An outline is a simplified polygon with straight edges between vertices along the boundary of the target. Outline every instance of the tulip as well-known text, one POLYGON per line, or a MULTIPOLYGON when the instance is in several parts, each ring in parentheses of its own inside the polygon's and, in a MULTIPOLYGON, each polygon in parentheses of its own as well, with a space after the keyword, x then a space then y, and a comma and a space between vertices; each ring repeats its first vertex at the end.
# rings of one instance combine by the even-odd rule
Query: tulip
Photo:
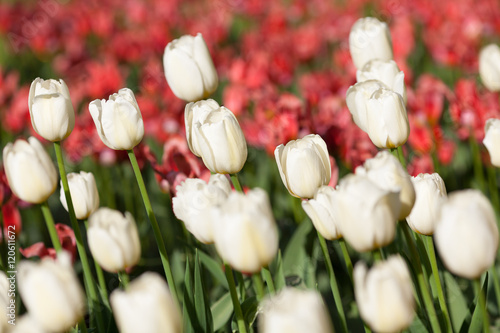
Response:
POLYGON ((383 82, 376 80, 366 80, 368 81, 359 82, 349 88, 346 93, 346 103, 355 123, 359 128, 365 132, 369 131, 368 130, 367 117, 367 102, 373 94, 376 91, 381 88, 388 88, 383 82))
POLYGON ((258 272, 263 267, 268 265, 276 255, 278 248, 278 232, 267 194, 263 189, 256 188, 249 191, 246 195, 239 192, 232 192, 221 206, 213 207, 214 221, 214 236, 216 248, 221 258, 237 270, 250 273, 258 272))
POLYGON ((416 200, 413 209, 406 219, 409 225, 415 232, 426 235, 433 235, 437 220, 439 216, 440 209, 447 196, 446 188, 443 180, 437 173, 429 174, 422 174, 422 173, 415 177, 411 177, 411 180, 414 186, 416 194, 416 200))
POLYGON ((46 201, 55 190, 57 186, 58 174, 51 159, 39 141, 35 137, 30 137, 28 141, 20 140, 16 140, 14 144, 8 143, 3 150, 3 160, 5 171, 10 188, 14 194, 22 200, 30 203, 37 204, 46 201))
POLYGON ((496 167, 500 167, 500 119, 491 118, 486 121, 485 128, 485 137, 483 143, 487 149, 489 153, 492 165, 496 167))
POLYGON ((268 333, 300 333, 304 332, 327 333, 333 332, 330 316, 320 294, 313 290, 301 290, 290 287, 286 287, 277 294, 265 299, 262 303, 258 321, 259 332, 268 333))
POLYGON ((462 277, 473 279, 479 278, 494 262, 498 247, 499 235, 494 211, 490 201, 479 191, 470 189, 455 192, 450 194, 447 201, 442 205, 440 217, 435 228, 434 237, 439 254, 446 268, 451 272, 462 277))
POLYGON ((375 157, 365 161, 364 165, 356 168, 356 174, 365 175, 369 178, 381 188, 387 190, 395 192, 399 191, 399 198, 401 202, 401 208, 398 217, 399 221, 405 219, 410 213, 415 202, 415 190, 410 177, 406 170, 402 166, 397 158, 387 151, 380 151, 375 157))
POLYGON ((314 196, 314 199, 306 200, 302 201, 302 206, 304 210, 311 219, 313 224, 317 230, 325 239, 332 240, 338 239, 342 236, 339 229, 338 222, 338 218, 336 208, 336 191, 333 187, 325 186, 320 187, 314 196))
POLYGON ((235 116, 228 108, 222 107, 215 101, 210 99, 187 104, 185 108, 185 118, 186 134, 188 145, 193 154, 202 158, 205 165, 211 172, 225 174, 235 174, 241 170, 247 158, 247 144, 243 133, 235 116))
POLYGON ((479 73, 482 81, 488 90, 493 91, 500 91, 500 47, 495 44, 489 44, 480 51, 479 58, 479 73))
POLYGON ((325 141, 318 134, 310 134, 301 139, 293 140, 289 142, 285 145, 281 144, 275 150, 275 156, 281 178, 285 186, 291 195, 300 198, 313 198, 315 193, 320 187, 329 183, 331 176, 331 169, 328 151, 325 141))
POLYGON ((390 191, 381 188, 369 178, 365 176, 350 174, 341 180, 337 190, 336 200, 337 204, 336 208, 340 230, 345 239, 356 251, 361 252, 370 251, 384 246, 390 243, 394 239, 396 227, 396 223, 401 207, 401 203, 399 197, 399 191, 390 191))
MULTIPOLYGON (((81 171, 80 173, 71 173, 67 175, 69 188, 75 211, 76 218, 82 220, 86 219, 99 208, 99 195, 93 174, 81 171)), ((65 193, 61 182, 60 199, 62 206, 68 211, 65 193)))
POLYGON ((141 247, 138 232, 135 221, 132 215, 127 211, 124 216, 121 212, 107 208, 100 208, 90 216, 87 234, 90 251, 95 259, 104 270, 111 272, 115 272, 122 271, 137 264, 141 255, 141 247))
POLYGON ((218 83, 218 76, 208 49, 202 36, 199 32, 196 36, 185 35, 169 43, 166 47, 164 53, 163 60, 165 75, 168 83, 173 93, 179 98, 189 102, 200 100, 207 97, 217 89, 218 83))
MULTIPOLYGON (((0 271, 0 306, 2 310, 0 317, 0 332, 6 332, 8 327, 8 321, 7 323, 9 311, 7 307, 10 305, 10 301, 11 297, 9 297, 9 281, 4 271, 0 271)), ((15 308, 14 311, 15 313, 15 308)))
POLYGON ((231 187, 226 175, 212 174, 208 183, 200 179, 189 178, 176 187, 176 197, 172 198, 173 209, 174 213, 178 219, 183 221, 187 230, 191 232, 199 241, 206 244, 213 243, 214 239, 213 234, 213 222, 210 214, 211 208, 222 204, 231 192, 231 187))
POLYGON ((392 43, 389 29, 386 23, 382 22, 375 18, 371 17, 358 19, 352 27, 349 36, 349 47, 352 59, 356 68, 360 69, 371 60, 375 59, 379 59, 383 61, 393 60, 392 43))
POLYGON ((109 96, 109 100, 94 100, 89 105, 89 110, 94 121, 99 136, 104 144, 110 148, 116 150, 129 150, 134 148, 142 139, 144 135, 144 126, 142 116, 133 92, 127 88, 123 88, 116 93, 109 96))
POLYGON ((39 262, 27 261, 21 261, 18 266, 18 282, 19 292, 26 308, 31 317, 37 322, 40 327, 49 332, 66 332, 83 318, 86 302, 83 290, 72 267, 70 255, 63 251, 58 254, 57 260, 46 257, 39 262))
POLYGON ((388 87, 402 96, 404 101, 406 101, 406 91, 404 81, 404 72, 400 70, 394 60, 383 61, 378 59, 375 59, 368 62, 364 65, 362 69, 358 70, 356 76, 358 82, 363 82, 369 80, 377 80, 382 82, 388 87))
POLYGON ((175 303, 164 280, 157 273, 149 272, 145 272, 139 277, 131 282, 126 290, 117 289, 110 295, 110 301, 115 319, 120 332, 125 333, 147 332, 150 333, 178 333, 182 332, 182 320, 180 312, 175 303))
POLYGON ((32 82, 29 93, 29 99, 28 104, 33 128, 40 136, 49 141, 60 141, 69 136, 73 129, 75 124, 75 115, 68 88, 63 80, 56 81, 52 79, 48 80, 37 78, 32 82))
POLYGON ((10 330, 2 331, 0 329, 0 332, 17 333, 47 333, 47 331, 46 331, 40 327, 38 323, 31 315, 26 313, 19 318, 16 318, 15 322, 15 326, 11 326, 10 330))
POLYGON ((355 296, 362 319, 369 325, 372 330, 379 332, 398 332, 403 330, 409 326, 412 322, 415 314, 415 302, 413 294, 412 280, 407 266, 404 260, 398 255, 393 255, 385 261, 377 262, 369 271, 364 263, 358 262, 355 267, 353 275, 354 281, 355 296))

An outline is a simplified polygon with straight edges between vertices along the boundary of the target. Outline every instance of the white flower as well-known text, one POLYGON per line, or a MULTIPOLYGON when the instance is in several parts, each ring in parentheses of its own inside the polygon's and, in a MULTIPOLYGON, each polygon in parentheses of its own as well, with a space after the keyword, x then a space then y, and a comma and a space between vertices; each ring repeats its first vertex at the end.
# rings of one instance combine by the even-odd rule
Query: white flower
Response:
POLYGON ((486 121, 485 128, 485 137, 483 143, 487 149, 489 153, 492 165, 496 167, 500 167, 500 119, 491 118, 486 121))
POLYGON ((375 18, 371 17, 368 17, 357 20, 351 29, 349 37, 349 47, 352 59, 356 68, 361 69, 369 60, 378 59, 385 61, 393 59, 392 44, 389 28, 386 23, 382 22, 375 18))
POLYGON ((395 61, 391 60, 384 61, 379 59, 375 59, 366 63, 361 69, 357 71, 357 82, 363 82, 369 80, 377 80, 382 82, 392 90, 396 92, 402 96, 404 101, 406 101, 406 92, 404 80, 404 72, 400 70, 395 61))
POLYGON ((310 218, 317 231, 326 239, 330 240, 334 240, 342 237, 338 224, 338 218, 336 208, 336 197, 337 193, 335 189, 332 187, 324 185, 325 186, 320 187, 314 196, 314 199, 306 200, 302 201, 302 206, 304 210, 310 218))
MULTIPOLYGON (((70 173, 67 175, 68 183, 74 208, 77 219, 83 220, 88 218, 91 214, 99 208, 99 195, 93 174, 82 171, 79 173, 70 173)), ((65 194, 61 180, 60 199, 61 203, 68 212, 68 208, 65 194)))
POLYGON ((376 91, 381 88, 388 88, 383 82, 376 80, 366 80, 368 81, 359 82, 349 88, 346 93, 346 103, 355 123, 359 128, 365 132, 369 131, 368 130, 367 117, 367 102, 373 94, 376 91))
POLYGON ((500 91, 500 47, 495 44, 489 44, 480 51, 479 58, 479 73, 482 81, 488 90, 493 91, 500 91))

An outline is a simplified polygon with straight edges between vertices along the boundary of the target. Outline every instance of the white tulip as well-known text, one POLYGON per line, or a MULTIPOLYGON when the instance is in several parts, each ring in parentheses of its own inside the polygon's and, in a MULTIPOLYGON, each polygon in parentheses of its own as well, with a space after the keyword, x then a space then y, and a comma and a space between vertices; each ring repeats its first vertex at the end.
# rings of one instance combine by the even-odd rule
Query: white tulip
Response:
POLYGON ((393 60, 389 60, 385 61, 377 59, 375 59, 366 63, 363 68, 357 71, 357 82, 362 82, 370 80, 377 80, 382 82, 392 90, 398 93, 402 96, 404 101, 406 101, 406 90, 404 80, 404 72, 400 70, 395 61, 393 60))
POLYGON ((415 202, 415 190, 409 174, 402 166, 397 158, 387 151, 379 151, 376 156, 365 161, 364 165, 356 168, 356 174, 367 176, 369 178, 381 188, 390 191, 399 192, 399 198, 401 202, 401 209, 397 219, 402 220, 409 215, 415 202))
POLYGON ((178 219, 183 221, 187 230, 191 232, 199 241, 206 244, 213 243, 214 239, 213 232, 213 225, 214 221, 211 217, 211 208, 222 204, 231 192, 231 187, 226 175, 214 174, 210 177, 208 184, 204 180, 193 178, 189 178, 176 187, 176 197, 172 198, 173 209, 174 213, 178 219))
POLYGON ((320 187, 314 196, 314 199, 306 200, 302 201, 302 206, 304 210, 310 218, 317 231, 326 239, 330 240, 334 240, 342 237, 338 225, 338 218, 336 208, 336 197, 337 193, 335 188, 325 185, 320 187))
POLYGON ((6 332, 8 327, 8 320, 16 318, 16 307, 15 303, 11 303, 11 299, 15 300, 15 285, 15 278, 9 281, 4 271, 0 271, 0 306, 2 310, 0 312, 0 332, 6 332), (12 281, 13 287, 13 292, 10 292, 9 289, 12 281), (10 312, 14 312, 11 314, 10 312))
POLYGON ((147 332, 150 333, 182 333, 182 320, 180 312, 171 295, 166 283, 157 273, 150 272, 146 272, 131 282, 126 290, 115 289, 110 297, 110 301, 115 319, 120 332, 125 333, 147 332))
POLYGON ((129 150, 134 148, 142 139, 144 135, 144 126, 142 116, 138 105, 132 90, 124 88, 109 96, 107 102, 105 99, 92 101, 89 105, 89 110, 96 126, 97 132, 103 143, 110 148, 116 150, 129 150))
POLYGON ((13 333, 48 333, 46 330, 42 329, 38 323, 31 315, 27 313, 23 315, 18 319, 16 317, 15 326, 10 327, 10 330, 4 331, 0 331, 0 333, 4 332, 13 333))
POLYGON ((351 114, 354 122, 359 128, 365 132, 369 131, 368 130, 367 117, 367 102, 373 94, 376 91, 381 88, 388 88, 383 82, 376 80, 366 80, 368 81, 359 82, 349 88, 346 93, 346 103, 351 114))
POLYGON ((247 145, 244 135, 236 118, 230 110, 220 105, 215 101, 211 99, 187 104, 185 108, 185 118, 186 134, 188 145, 193 154, 202 158, 206 167, 213 173, 234 174, 241 170, 247 158, 247 145))
POLYGON ((291 195, 300 198, 313 198, 318 188, 329 183, 331 176, 331 168, 328 151, 325 141, 318 134, 310 134, 301 139, 293 140, 289 142, 285 145, 281 144, 275 150, 275 158, 283 183, 291 195))
POLYGON ((495 214, 492 206, 488 199, 479 191, 469 189, 451 193, 441 209, 440 217, 435 228, 434 237, 439 254, 446 268, 454 274, 470 279, 477 279, 494 263, 498 247, 499 235, 495 214))
POLYGON ((206 44, 201 34, 199 33, 195 36, 186 35, 169 43, 166 47, 164 53, 163 60, 165 75, 168 83, 174 94, 179 98, 189 102, 200 100, 207 97, 217 89, 218 83, 218 77, 213 62, 206 44))
POLYGON ((57 186, 58 174, 50 157, 36 138, 30 137, 28 141, 20 140, 16 140, 14 144, 8 143, 3 150, 3 161, 6 175, 11 189, 14 194, 21 199, 29 203, 38 204, 46 201, 55 190, 57 186))
POLYGON ((18 280, 19 292, 29 314, 38 324, 43 329, 50 332, 66 332, 83 318, 85 311, 85 295, 71 264, 71 259, 69 253, 63 251, 58 253, 57 261, 47 257, 43 258, 40 262, 26 261, 21 261, 18 266, 18 280))
POLYGON ((374 182, 365 176, 349 174, 341 180, 337 190, 336 200, 337 204, 336 209, 341 233, 347 242, 357 251, 361 252, 370 251, 384 246, 392 242, 395 236, 397 220, 400 211, 401 205, 399 198, 399 191, 391 191, 382 189, 374 182))
MULTIPOLYGON (((74 208, 77 219, 83 220, 86 219, 99 208, 99 195, 93 174, 82 171, 79 173, 70 173, 67 175, 68 183, 74 208)), ((68 212, 68 208, 65 194, 61 180, 60 199, 61 203, 68 212)))
POLYGON ((349 47, 352 59, 356 68, 361 69, 369 60, 378 59, 385 61, 393 59, 392 44, 389 28, 385 22, 381 22, 377 19, 372 17, 365 17, 357 20, 351 29, 349 37, 349 47))
POLYGON ((333 329, 330 316, 321 296, 318 292, 311 290, 300 290, 295 288, 287 287, 278 293, 267 298, 262 303, 258 321, 259 332, 268 333, 301 333, 305 332, 324 333, 332 333, 333 329))
POLYGON ((390 257, 385 261, 377 262, 369 271, 364 263, 358 262, 355 267, 353 273, 355 296, 362 319, 369 325, 372 330, 379 332, 399 332, 405 329, 412 323, 415 313, 415 302, 413 294, 413 283, 407 266, 404 260, 398 254, 390 257))
POLYGON ((108 208, 100 208, 90 216, 87 233, 89 249, 95 259, 104 270, 111 272, 115 272, 122 271, 137 264, 141 255, 141 247, 138 232, 135 221, 132 215, 127 211, 124 216, 121 212, 108 208))
POLYGON ((421 174, 411 178, 416 194, 416 200, 413 208, 410 214, 406 219, 409 225, 415 232, 426 235, 433 235, 442 203, 446 200, 447 194, 446 188, 443 180, 437 173, 429 174, 421 174))
POLYGON ((500 167, 500 119, 491 118, 486 121, 485 128, 485 137, 483 143, 487 149, 489 153, 492 165, 496 167, 500 167))
POLYGON ((53 142, 62 140, 69 136, 75 125, 75 115, 68 88, 63 80, 45 80, 38 78, 32 82, 29 93, 29 100, 28 104, 33 128, 37 133, 45 139, 53 142))
POLYGON ((214 236, 216 248, 221 258, 237 270, 250 273, 258 272, 262 267, 266 266, 272 261, 276 254, 278 249, 278 234, 276 224, 272 212, 267 193, 258 187, 249 191, 246 195, 239 192, 232 192, 228 197, 223 205, 213 208, 214 219, 218 222, 214 224, 214 236))
POLYGON ((482 81, 488 90, 493 91, 500 91, 500 47, 495 44, 489 44, 480 51, 479 58, 479 73, 482 81))

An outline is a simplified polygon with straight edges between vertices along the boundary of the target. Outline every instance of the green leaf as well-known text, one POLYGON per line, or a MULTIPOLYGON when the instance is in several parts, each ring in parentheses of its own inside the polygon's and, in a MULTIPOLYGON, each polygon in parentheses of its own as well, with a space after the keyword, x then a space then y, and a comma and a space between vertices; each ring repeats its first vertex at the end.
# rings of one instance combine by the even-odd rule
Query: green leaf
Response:
POLYGON ((194 303, 196 312, 197 322, 202 332, 213 332, 212 314, 209 306, 208 305, 207 295, 204 291, 203 281, 198 253, 201 251, 196 250, 195 258, 194 273, 194 285, 195 289, 194 294, 194 303))
MULTIPOLYGON (((481 306, 477 296, 476 296, 472 303, 470 303, 469 308, 469 313, 465 319, 459 332, 479 333, 483 331, 483 318, 481 306)), ((488 274, 486 274, 483 282, 481 287, 483 295, 487 295, 488 279, 488 274)))
POLYGON ((230 319, 233 312, 233 306, 230 294, 231 293, 227 292, 218 300, 211 306, 211 310, 213 317, 213 323, 214 331, 217 331, 223 327, 230 319))
MULTIPOLYGON (((249 296, 241 305, 241 307, 243 315, 245 322, 250 329, 251 330, 252 330, 252 326, 254 322, 257 317, 258 310, 258 306, 259 302, 255 296, 249 296)), ((232 325, 232 327, 233 331, 237 331, 237 327, 238 327, 236 319, 236 316, 233 316, 232 325)))
POLYGON ((224 273, 222 269, 222 263, 220 263, 206 254, 202 251, 198 251, 199 258, 201 262, 208 270, 217 281, 218 282, 227 290, 229 290, 226 278, 224 273))
POLYGON ((449 309, 453 330, 455 332, 459 332, 463 322, 469 312, 467 305, 467 301, 463 294, 461 289, 457 282, 456 278, 448 271, 443 272, 444 279, 444 283, 443 287, 444 289, 445 295, 449 309))
POLYGON ((282 289, 282 288, 286 286, 284 273, 283 272, 283 263, 282 259, 281 250, 279 250, 278 253, 277 259, 275 260, 275 264, 272 271, 274 272, 274 280, 276 291, 278 291, 282 289))
POLYGON ((196 312, 193 306, 193 295, 194 287, 192 279, 192 271, 189 256, 186 261, 186 265, 184 283, 183 311, 184 332, 186 333, 195 332, 193 325, 196 312))
POLYGON ((312 231, 312 223, 308 220, 307 220, 300 224, 291 238, 285 250, 283 260, 283 269, 285 276, 294 275, 298 275, 303 281, 305 269, 305 265, 308 259, 308 257, 305 248, 306 243, 308 234, 312 231))

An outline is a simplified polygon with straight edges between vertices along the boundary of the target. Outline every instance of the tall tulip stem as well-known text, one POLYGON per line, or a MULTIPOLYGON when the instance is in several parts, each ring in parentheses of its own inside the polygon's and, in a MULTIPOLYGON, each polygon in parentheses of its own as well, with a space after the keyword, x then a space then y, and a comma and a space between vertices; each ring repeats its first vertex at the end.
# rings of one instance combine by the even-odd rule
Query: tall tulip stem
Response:
POLYGON ((253 280, 253 284, 256 292, 258 302, 259 300, 260 302, 263 298, 265 293, 264 288, 264 286, 261 274, 259 273, 254 273, 252 276, 253 280))
POLYGON ((41 210, 43 215, 46 222, 46 224, 53 246, 56 251, 57 252, 61 251, 62 247, 55 228, 55 225, 52 214, 49 207, 47 202, 45 202, 41 204, 41 210))
POLYGON ((237 174, 232 174, 231 173, 230 178, 236 191, 241 192, 243 192, 242 188, 239 181, 238 176, 237 174))
POLYGON ((119 273, 118 271, 118 276, 123 288, 126 290, 128 287, 130 279, 129 278, 128 274, 124 271, 120 271, 119 273))
POLYGON ((353 265, 351 260, 349 254, 345 240, 342 238, 341 237, 338 241, 343 255, 347 270, 350 280, 353 281, 353 265))
POLYGON ((398 146, 400 147, 397 147, 397 152, 399 160, 404 169, 406 170, 406 161, 402 150, 402 146, 398 146))
POLYGON ((478 278, 473 281, 475 289, 477 290, 478 302, 478 306, 479 306, 483 316, 483 332, 488 333, 490 332, 489 318, 488 313, 486 307, 485 296, 481 287, 481 285, 480 278, 478 278))
POLYGON ((225 273, 228 284, 231 297, 236 317, 237 321, 238 328, 240 333, 247 333, 247 330, 245 321, 239 300, 237 293, 232 269, 229 264, 225 263, 225 273))

